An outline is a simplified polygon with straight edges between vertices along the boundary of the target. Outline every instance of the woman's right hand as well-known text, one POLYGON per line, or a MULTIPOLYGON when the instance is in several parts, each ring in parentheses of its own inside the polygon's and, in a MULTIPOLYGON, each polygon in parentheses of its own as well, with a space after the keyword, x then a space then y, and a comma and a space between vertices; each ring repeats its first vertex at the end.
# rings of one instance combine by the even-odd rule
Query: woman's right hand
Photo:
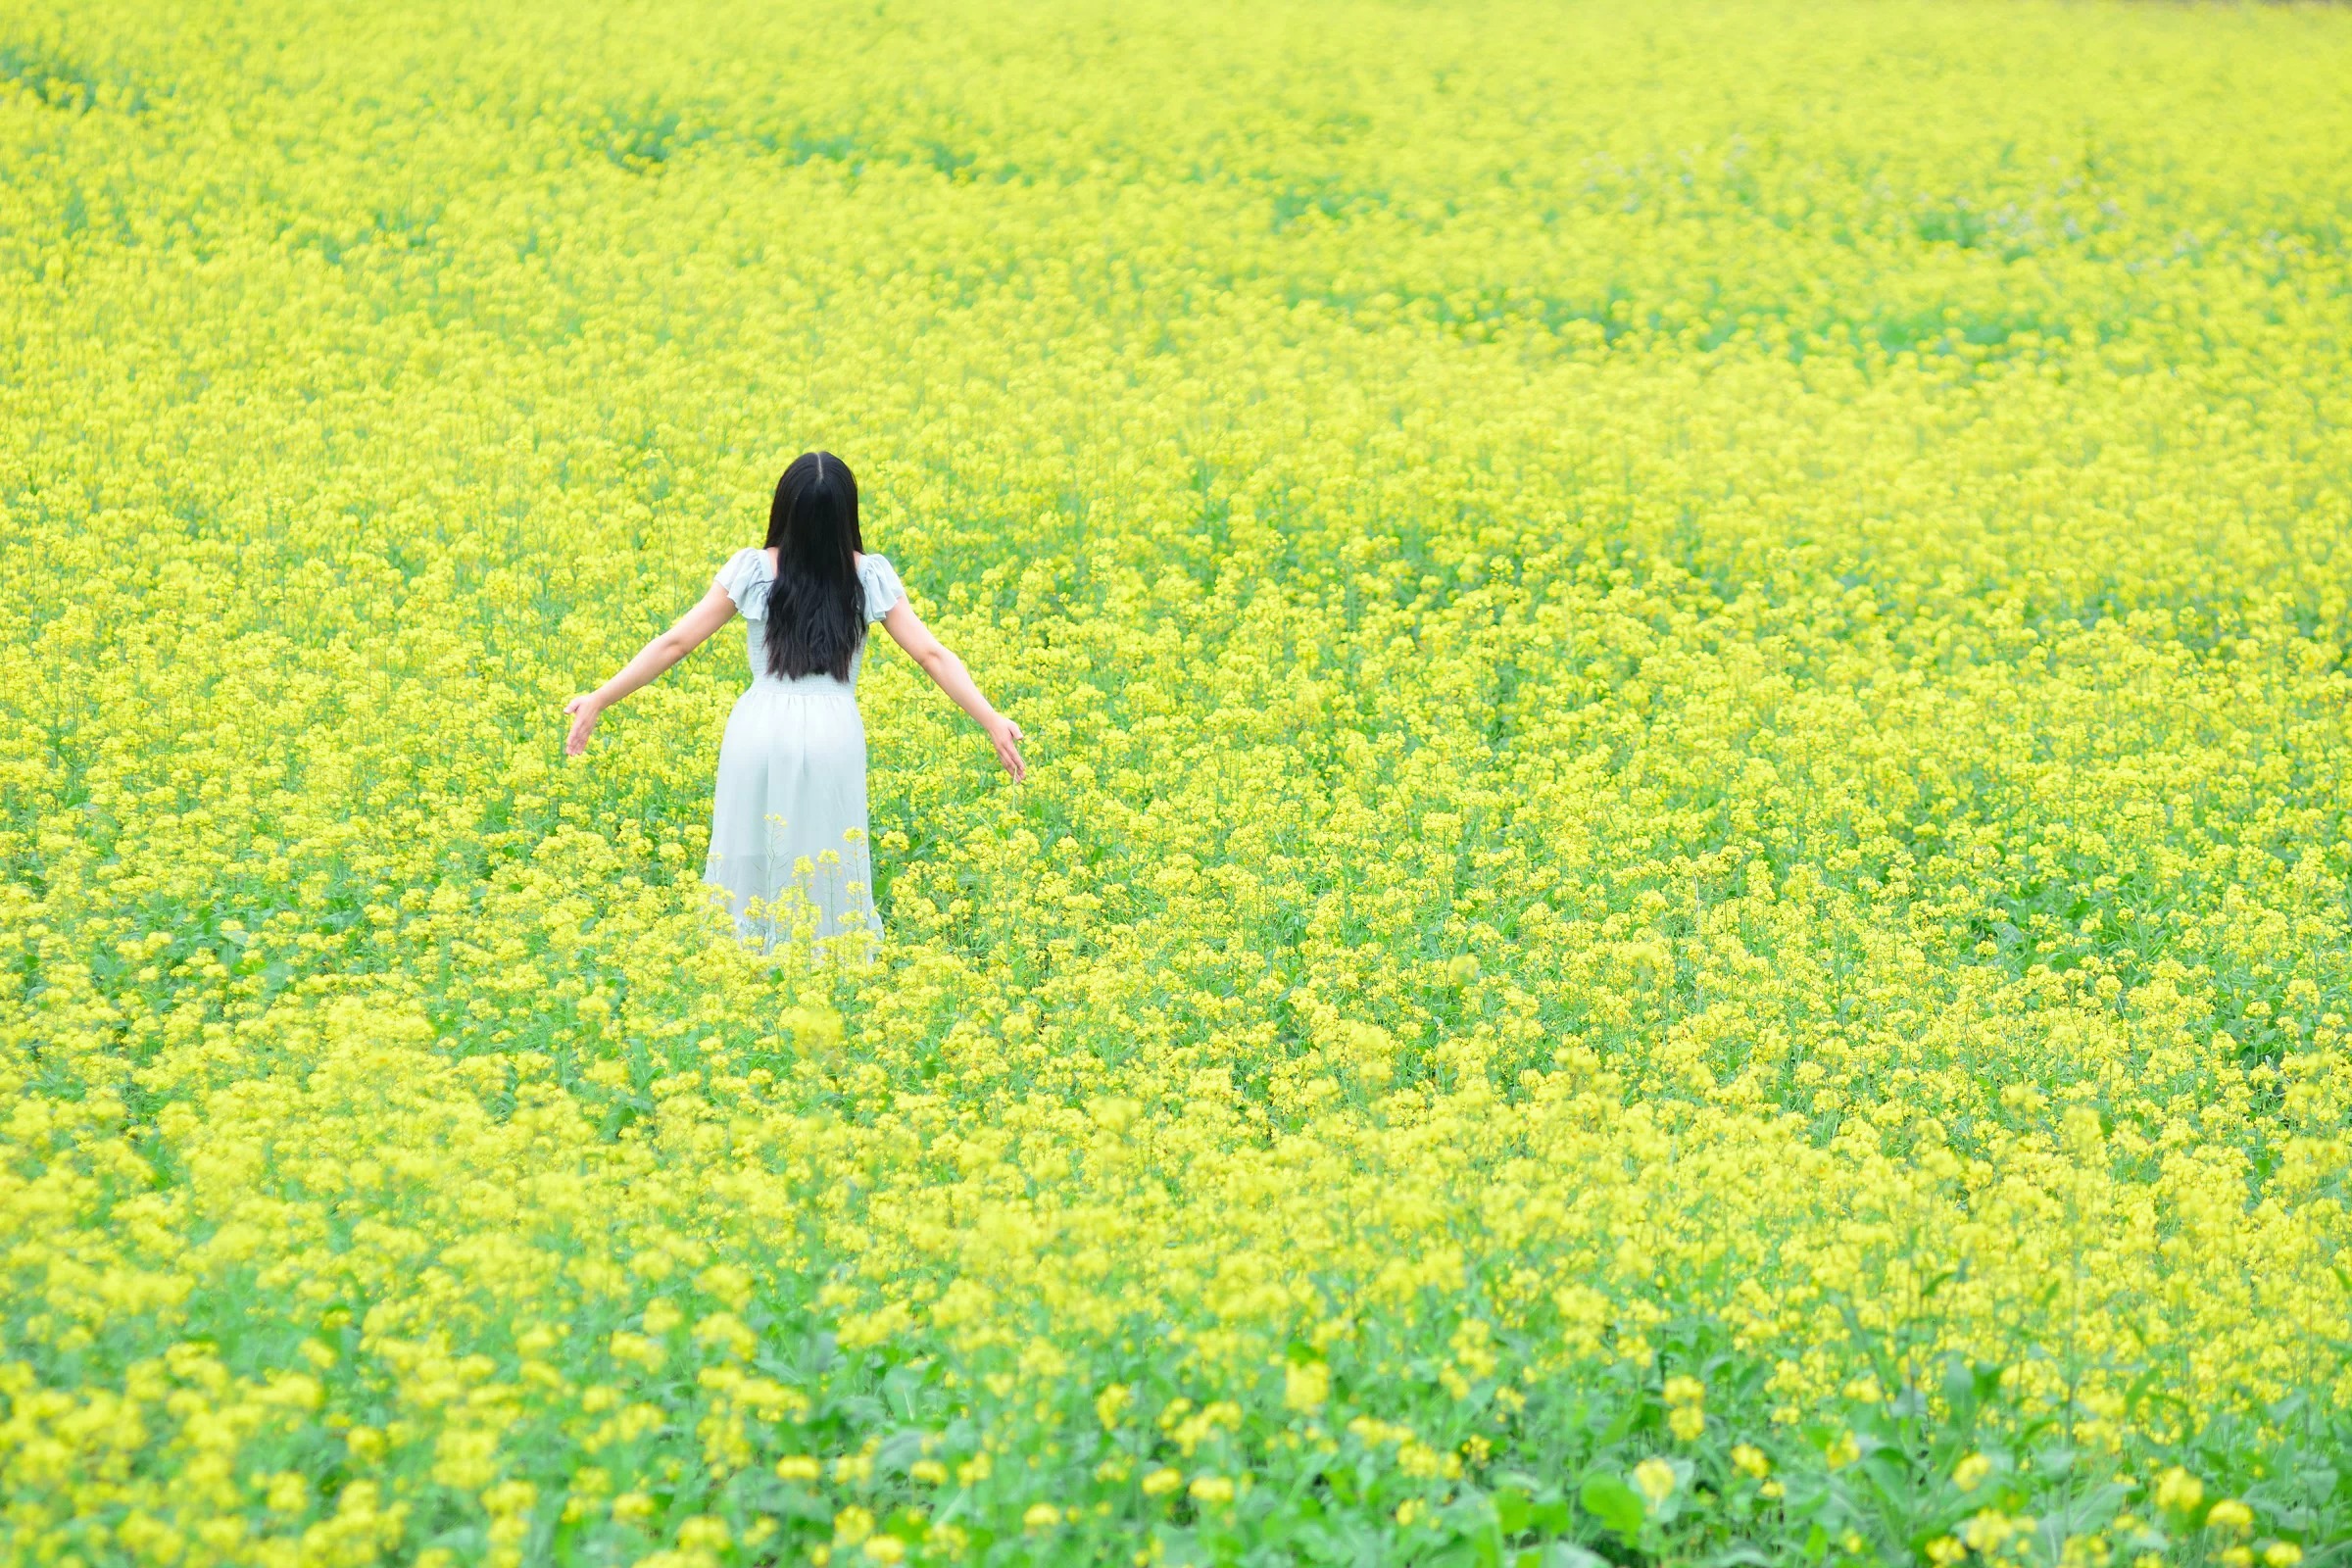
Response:
POLYGON ((594 694, 580 694, 564 705, 564 711, 574 716, 566 738, 564 748, 566 755, 577 757, 584 752, 588 739, 601 716, 602 708, 594 694))
POLYGON ((1001 762, 1016 783, 1024 782, 1026 774, 1026 764, 1017 744, 1022 737, 1020 726, 1004 714, 997 713, 985 726, 1001 762))

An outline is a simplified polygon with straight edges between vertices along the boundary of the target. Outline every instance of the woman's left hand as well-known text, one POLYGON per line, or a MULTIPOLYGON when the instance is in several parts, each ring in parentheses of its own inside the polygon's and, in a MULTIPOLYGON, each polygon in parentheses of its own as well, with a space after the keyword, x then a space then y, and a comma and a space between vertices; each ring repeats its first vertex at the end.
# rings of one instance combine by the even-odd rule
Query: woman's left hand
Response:
POLYGON ((581 756, 601 716, 602 708, 593 694, 581 694, 567 701, 563 711, 575 715, 564 747, 567 756, 581 756))
POLYGON ((1001 762, 1016 783, 1025 781, 1026 763, 1017 746, 1023 734, 1017 723, 1000 712, 985 726, 1001 762))

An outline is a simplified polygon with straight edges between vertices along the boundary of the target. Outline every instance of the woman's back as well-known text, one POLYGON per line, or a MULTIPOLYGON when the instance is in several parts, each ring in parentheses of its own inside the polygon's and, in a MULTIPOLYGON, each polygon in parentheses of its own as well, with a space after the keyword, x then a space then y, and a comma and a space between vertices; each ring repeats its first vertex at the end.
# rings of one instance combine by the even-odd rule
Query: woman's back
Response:
MULTIPOLYGON (((863 642, 853 656, 846 683, 820 670, 795 678, 772 673, 766 645, 768 600, 777 573, 771 550, 751 546, 734 554, 717 575, 747 624, 747 651, 755 684, 817 692, 854 693, 862 659, 863 642)), ((864 618, 869 624, 881 620, 904 597, 904 588, 886 557, 866 552, 856 557, 857 572, 864 604, 864 618)))

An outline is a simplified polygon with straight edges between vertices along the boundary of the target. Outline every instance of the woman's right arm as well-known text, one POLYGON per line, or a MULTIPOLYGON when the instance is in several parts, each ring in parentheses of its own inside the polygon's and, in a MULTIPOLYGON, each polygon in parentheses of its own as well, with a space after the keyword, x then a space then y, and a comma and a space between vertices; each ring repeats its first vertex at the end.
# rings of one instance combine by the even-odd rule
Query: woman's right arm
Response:
POLYGON ((1017 745, 1023 734, 1018 724, 993 708, 979 689, 958 658, 933 635, 903 596, 882 618, 881 624, 928 676, 989 734, 1000 760, 1016 783, 1025 780, 1026 764, 1017 745))
POLYGON ((564 708, 574 719, 564 744, 567 755, 581 755, 602 711, 659 677, 719 629, 735 612, 735 603, 726 589, 714 580, 705 596, 667 630, 654 638, 620 670, 594 692, 573 697, 564 708))

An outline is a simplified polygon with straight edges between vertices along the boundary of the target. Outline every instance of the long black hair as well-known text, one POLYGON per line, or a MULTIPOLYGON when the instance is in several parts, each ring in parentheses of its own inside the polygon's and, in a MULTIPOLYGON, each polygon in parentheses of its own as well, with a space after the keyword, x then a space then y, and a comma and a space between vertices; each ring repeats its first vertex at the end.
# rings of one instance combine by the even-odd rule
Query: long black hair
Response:
POLYGON ((771 674, 794 679, 821 671, 845 682, 866 630, 862 590, 856 568, 856 554, 862 551, 857 483, 849 467, 829 452, 801 454, 785 469, 776 486, 765 544, 777 550, 777 569, 767 608, 765 649, 771 674))

